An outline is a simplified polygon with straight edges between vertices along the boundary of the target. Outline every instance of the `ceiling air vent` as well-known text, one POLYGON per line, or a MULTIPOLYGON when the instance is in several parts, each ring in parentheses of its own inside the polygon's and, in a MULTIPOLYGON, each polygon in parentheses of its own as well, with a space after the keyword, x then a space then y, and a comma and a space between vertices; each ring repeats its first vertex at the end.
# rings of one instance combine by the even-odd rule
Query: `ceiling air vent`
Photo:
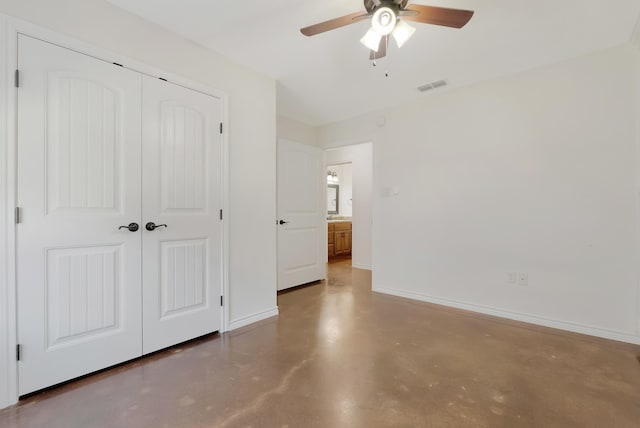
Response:
POLYGON ((437 80, 439 81, 432 82, 418 87, 417 89, 422 92, 424 92, 442 87, 447 85, 447 82, 444 80, 437 80))

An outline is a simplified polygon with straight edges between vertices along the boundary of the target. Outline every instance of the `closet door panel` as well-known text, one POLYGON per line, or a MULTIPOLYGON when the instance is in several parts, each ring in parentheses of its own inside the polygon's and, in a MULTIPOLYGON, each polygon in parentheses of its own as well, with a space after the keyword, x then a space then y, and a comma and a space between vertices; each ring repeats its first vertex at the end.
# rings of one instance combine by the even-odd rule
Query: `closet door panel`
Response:
POLYGON ((120 226, 141 222, 141 75, 109 63, 26 36, 20 35, 18 43, 18 59, 22 83, 18 91, 18 204, 21 210, 21 221, 17 226, 18 339, 23 351, 19 366, 19 394, 26 394, 137 357, 141 355, 141 231, 134 232, 120 226))
POLYGON ((221 159, 222 139, 219 129, 222 113, 220 99, 157 79, 144 76, 143 81, 143 215, 145 226, 151 222, 157 227, 143 230, 143 252, 144 354, 219 330, 221 325, 220 297, 221 293, 221 222, 219 216, 221 205, 221 159))

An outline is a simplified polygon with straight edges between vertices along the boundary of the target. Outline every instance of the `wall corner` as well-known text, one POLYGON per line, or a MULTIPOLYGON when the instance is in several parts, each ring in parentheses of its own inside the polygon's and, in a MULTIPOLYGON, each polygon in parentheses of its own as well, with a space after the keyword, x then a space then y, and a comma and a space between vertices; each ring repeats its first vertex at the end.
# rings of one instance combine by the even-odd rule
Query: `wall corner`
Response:
POLYGON ((640 16, 639 16, 633 31, 632 36, 630 41, 635 47, 637 49, 640 51, 640 16))

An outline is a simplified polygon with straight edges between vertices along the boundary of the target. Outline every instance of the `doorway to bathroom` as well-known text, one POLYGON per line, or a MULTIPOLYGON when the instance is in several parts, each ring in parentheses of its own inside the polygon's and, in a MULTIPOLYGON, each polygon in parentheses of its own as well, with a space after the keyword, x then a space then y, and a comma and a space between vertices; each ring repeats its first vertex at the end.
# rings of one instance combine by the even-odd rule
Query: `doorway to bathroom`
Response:
POLYGON ((371 270, 372 244, 372 143, 368 142, 329 149, 325 151, 327 239, 327 259, 329 263, 350 261, 353 268, 371 270))
POLYGON ((329 165, 327 169, 327 249, 329 263, 339 260, 351 260, 352 248, 353 182, 353 177, 352 172, 353 164, 350 162, 345 164, 329 165))

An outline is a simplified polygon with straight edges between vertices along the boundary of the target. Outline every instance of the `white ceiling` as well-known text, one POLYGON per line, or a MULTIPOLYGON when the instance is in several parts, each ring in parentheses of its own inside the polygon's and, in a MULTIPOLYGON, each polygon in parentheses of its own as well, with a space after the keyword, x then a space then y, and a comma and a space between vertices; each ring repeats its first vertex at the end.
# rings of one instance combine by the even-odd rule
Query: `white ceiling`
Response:
POLYGON ((365 9, 361 0, 107 0, 118 6, 274 78, 278 81, 278 113, 312 125, 319 125, 355 116, 366 112, 430 95, 417 92, 416 86, 444 78, 454 87, 520 71, 627 42, 630 38, 640 11, 640 0, 416 0, 409 3, 425 4, 475 10, 475 14, 467 26, 460 30, 414 23, 418 30, 401 50, 391 43, 387 58, 374 67, 368 59, 368 50, 358 42, 370 25, 365 21, 308 38, 298 31, 302 27, 365 9))

